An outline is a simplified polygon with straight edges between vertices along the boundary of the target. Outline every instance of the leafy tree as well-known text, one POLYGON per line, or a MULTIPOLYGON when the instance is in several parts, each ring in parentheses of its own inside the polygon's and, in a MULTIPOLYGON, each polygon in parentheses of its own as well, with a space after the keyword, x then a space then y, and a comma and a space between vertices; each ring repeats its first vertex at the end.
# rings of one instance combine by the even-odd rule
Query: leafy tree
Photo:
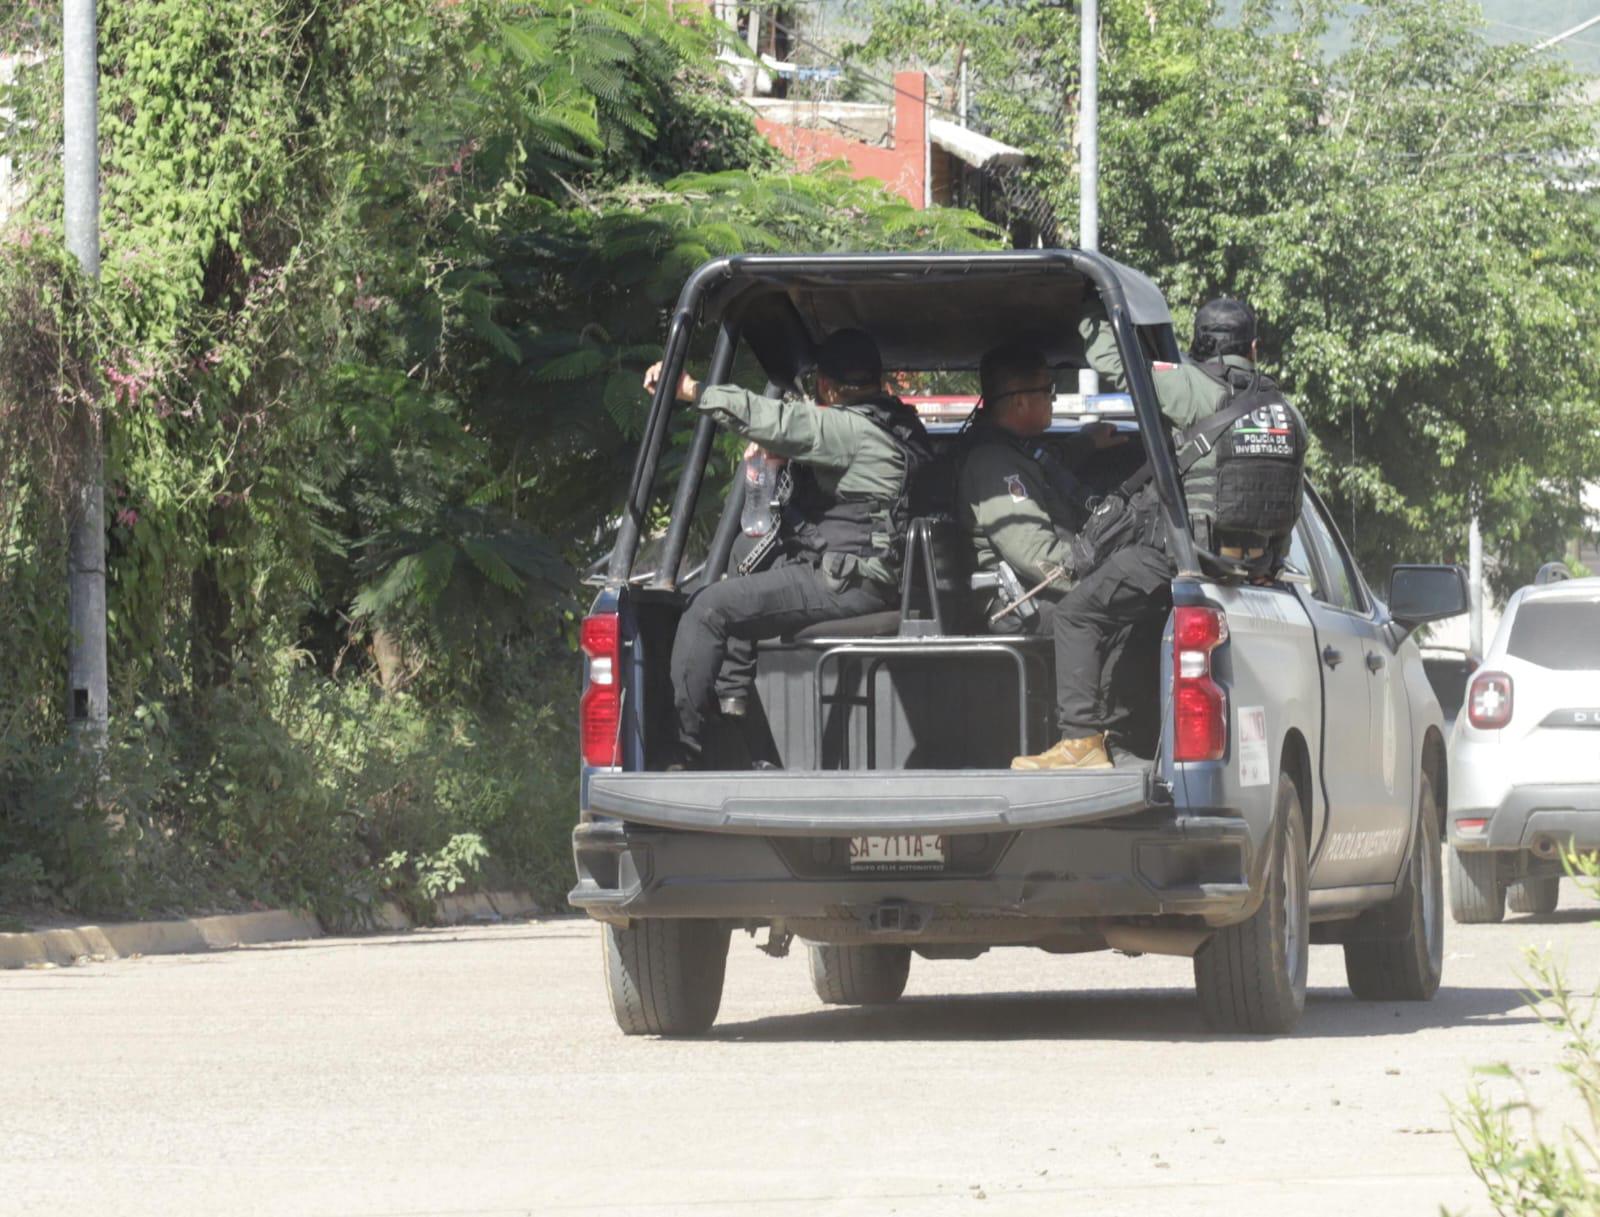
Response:
MULTIPOLYGON (((1467 519, 1477 510, 1509 586, 1525 580, 1584 524, 1578 486, 1595 469, 1600 430, 1592 330, 1600 303, 1590 251, 1599 233, 1583 158, 1595 142, 1595 115, 1566 69, 1521 47, 1490 45, 1475 7, 1457 0, 1380 0, 1356 17, 1347 50, 1330 54, 1323 39, 1331 4, 1247 5, 1234 25, 1201 0, 1106 0, 1101 35, 1102 247, 1159 279, 1181 324, 1207 296, 1226 292, 1250 298, 1261 312, 1266 360, 1304 408, 1319 440, 1314 469, 1370 569, 1404 558, 1464 557, 1467 519)), ((959 53, 971 63, 975 112, 988 127, 1035 154, 1030 181, 1062 216, 1076 216, 1076 14, 1058 6, 947 2, 932 22, 912 0, 883 0, 861 57, 917 54, 949 71, 959 53)))
MULTIPOLYGON (((251 0, 101 6, 103 283, 88 293, 59 249, 60 63, 48 53, 22 67, 0 139, 29 191, 0 238, 0 609, 24 626, 0 658, 0 848, 18 882, 59 899, 117 905, 164 882, 341 907, 410 885, 417 894, 487 846, 496 864, 564 868, 570 772, 571 652, 574 569, 600 548, 615 516, 646 401, 638 386, 684 274, 704 257, 747 248, 975 244, 990 239, 975 216, 919 214, 886 191, 835 172, 789 176, 714 73, 715 28, 691 10, 652 1, 289 0, 266 13, 251 0), (59 499, 72 478, 61 422, 66 404, 95 401, 108 455, 114 743, 102 792, 129 828, 119 844, 98 819, 64 813, 78 797, 56 689, 61 648, 59 499)), ((48 1, 0 16, 7 45, 58 46, 60 9, 48 1)))

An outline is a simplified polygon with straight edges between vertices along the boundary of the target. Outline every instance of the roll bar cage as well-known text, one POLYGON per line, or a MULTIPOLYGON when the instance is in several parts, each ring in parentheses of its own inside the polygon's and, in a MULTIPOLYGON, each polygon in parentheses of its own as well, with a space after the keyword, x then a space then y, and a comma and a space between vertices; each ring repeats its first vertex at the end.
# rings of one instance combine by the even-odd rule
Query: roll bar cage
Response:
MULTIPOLYGON (((671 317, 663 357, 663 371, 653 396, 607 574, 608 586, 629 582, 675 402, 675 392, 697 325, 710 320, 719 326, 706 385, 727 381, 741 335, 745 335, 775 385, 790 385, 808 365, 809 348, 823 319, 814 306, 808 323, 795 298, 839 309, 876 293, 884 308, 926 291, 945 308, 946 329, 930 335, 927 350, 939 349, 941 339, 957 353, 941 366, 976 367, 969 340, 978 327, 950 328, 949 303, 991 289, 1001 293, 1021 280, 1049 287, 1057 304, 1095 292, 1105 308, 1127 372, 1130 391, 1179 575, 1200 576, 1200 561, 1188 527, 1178 473, 1148 366, 1151 356, 1173 361, 1181 358, 1164 297, 1148 277, 1101 254, 1074 249, 983 252, 725 256, 704 263, 687 279, 671 317)), ((717 427, 712 417, 699 417, 676 491, 653 588, 673 589, 717 427)), ((733 492, 724 508, 705 576, 709 582, 723 575, 742 496, 733 492)), ((1046 317, 1052 334, 1075 332, 1075 317, 1046 317)), ((871 332, 875 328, 870 310, 848 318, 871 332)), ((901 345, 908 339, 904 318, 897 315, 901 345)), ((1057 363, 1074 359, 1070 352, 1057 350, 1057 363)), ((1075 365, 1084 366, 1080 349, 1075 365)))

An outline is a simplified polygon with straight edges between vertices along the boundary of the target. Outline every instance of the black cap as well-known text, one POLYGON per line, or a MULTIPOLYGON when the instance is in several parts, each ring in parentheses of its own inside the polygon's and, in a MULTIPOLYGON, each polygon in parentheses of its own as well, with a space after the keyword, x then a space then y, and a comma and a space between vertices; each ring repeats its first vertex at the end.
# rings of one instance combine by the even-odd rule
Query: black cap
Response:
POLYGON ((1257 336, 1255 314, 1248 304, 1235 298, 1223 297, 1207 301, 1197 312, 1194 329, 1193 350, 1197 355, 1246 354, 1257 336))
POLYGON ((882 376, 882 360, 876 343, 870 335, 860 329, 843 329, 831 333, 820 345, 817 352, 816 366, 819 373, 838 383, 853 386, 872 386, 880 383, 882 376))

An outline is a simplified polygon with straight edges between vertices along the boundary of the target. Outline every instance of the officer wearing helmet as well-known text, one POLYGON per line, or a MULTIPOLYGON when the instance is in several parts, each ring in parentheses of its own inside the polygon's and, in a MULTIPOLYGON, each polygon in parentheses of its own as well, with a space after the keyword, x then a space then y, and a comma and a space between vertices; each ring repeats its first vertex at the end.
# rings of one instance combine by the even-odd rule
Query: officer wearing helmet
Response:
MULTIPOLYGON (((1157 360, 1152 365, 1152 378, 1163 415, 1178 428, 1189 428, 1218 412, 1237 393, 1264 379, 1257 366, 1259 346, 1255 311, 1243 300, 1222 296, 1205 302, 1196 315, 1190 360, 1175 364, 1157 360)), ((1243 536, 1217 536, 1215 531, 1217 458, 1212 452, 1199 458, 1183 476, 1183 487, 1196 540, 1202 548, 1218 552, 1257 549, 1243 536)), ((1119 391, 1126 391, 1127 380, 1115 339, 1103 311, 1095 308, 1079 322, 1088 363, 1119 391)))

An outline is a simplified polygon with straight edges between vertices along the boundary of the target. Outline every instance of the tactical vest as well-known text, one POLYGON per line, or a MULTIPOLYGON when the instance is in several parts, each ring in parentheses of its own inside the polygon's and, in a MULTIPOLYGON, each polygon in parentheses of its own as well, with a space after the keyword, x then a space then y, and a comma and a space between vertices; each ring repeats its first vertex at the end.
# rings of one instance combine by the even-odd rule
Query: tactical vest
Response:
POLYGON ((1200 365, 1203 371, 1227 390, 1229 397, 1217 413, 1231 415, 1235 420, 1209 443, 1215 458, 1214 468, 1192 471, 1211 484, 1201 489, 1209 492, 1217 544, 1272 546, 1288 537, 1299 518, 1308 438, 1302 421, 1273 380, 1260 373, 1212 362, 1200 365))
POLYGON ((906 470, 898 496, 891 500, 872 498, 838 498, 824 490, 809 467, 795 462, 793 491, 785 507, 783 519, 795 552, 815 559, 825 551, 880 558, 892 570, 898 572, 903 558, 904 542, 923 471, 931 465, 933 455, 927 434, 914 410, 895 397, 889 396, 833 407, 865 418, 892 439, 905 460, 906 470))
MULTIPOLYGON (((1176 436, 1175 456, 1197 542, 1203 550, 1218 551, 1223 547, 1266 550, 1268 561, 1287 552, 1289 539, 1300 513, 1307 439, 1303 422, 1272 380, 1252 368, 1236 368, 1214 361, 1196 366, 1226 393, 1215 411, 1176 436)), ((1100 501, 1074 542, 1074 556, 1080 577, 1117 550, 1131 544, 1161 544, 1165 530, 1153 486, 1153 468, 1148 462, 1100 501)))

